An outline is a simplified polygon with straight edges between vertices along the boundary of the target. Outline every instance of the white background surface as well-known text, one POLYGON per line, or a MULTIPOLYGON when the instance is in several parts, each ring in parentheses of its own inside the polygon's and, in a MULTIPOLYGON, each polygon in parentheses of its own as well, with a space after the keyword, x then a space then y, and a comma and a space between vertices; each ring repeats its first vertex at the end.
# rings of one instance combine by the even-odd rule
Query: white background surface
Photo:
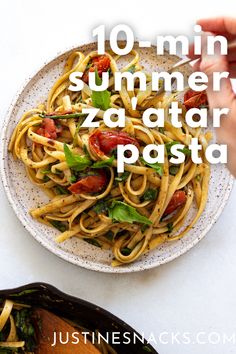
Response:
MULTIPOLYGON (((152 331, 158 337, 159 333, 164 332, 175 333, 190 332, 193 337, 197 332, 206 332, 205 337, 201 336, 201 340, 207 341, 207 336, 216 331, 221 335, 221 344, 185 344, 171 343, 154 345, 161 354, 220 354, 236 352, 236 341, 223 344, 223 335, 236 335, 236 187, 232 192, 229 202, 217 223, 208 234, 204 240, 188 253, 171 263, 149 271, 135 274, 107 275, 85 270, 67 263, 53 255, 39 245, 24 229, 9 206, 1 185, 0 198, 1 213, 0 234, 0 289, 8 288, 36 281, 44 281, 52 284, 64 291, 97 304, 109 310, 126 321, 140 332, 144 331, 147 338, 152 331)), ((236 4, 234 0, 224 2, 188 1, 119 1, 39 0, 41 1, 23 0, 1 0, 0 5, 0 48, 1 88, 0 117, 1 121, 20 84, 44 63, 64 48, 91 41, 91 29, 100 24, 105 24, 110 27, 119 23, 127 23, 134 29, 137 37, 141 39, 154 39, 157 34, 191 34, 191 29, 197 18, 218 15, 236 15, 236 4)))

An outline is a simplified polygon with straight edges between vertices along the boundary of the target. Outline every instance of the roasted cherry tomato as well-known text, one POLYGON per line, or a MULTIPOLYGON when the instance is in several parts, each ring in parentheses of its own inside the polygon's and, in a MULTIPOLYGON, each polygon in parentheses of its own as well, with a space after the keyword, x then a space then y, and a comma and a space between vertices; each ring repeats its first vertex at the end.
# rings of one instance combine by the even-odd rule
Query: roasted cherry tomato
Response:
POLYGON ((206 96, 206 91, 198 92, 194 91, 190 89, 190 90, 187 91, 184 96, 184 104, 187 110, 191 108, 198 108, 202 105, 208 105, 207 94, 206 96))
POLYGON ((43 120, 40 128, 38 129, 37 129, 36 133, 49 139, 53 139, 54 141, 57 137, 57 134, 61 132, 61 127, 57 126, 59 127, 56 126, 54 120, 49 118, 43 118, 43 120))
POLYGON ((185 204, 187 199, 185 192, 181 190, 177 190, 173 195, 164 213, 164 216, 166 216, 170 214, 176 210, 179 207, 185 204))
POLYGON ((117 145, 123 145, 132 144, 138 147, 139 149, 139 145, 137 141, 137 140, 128 135, 127 133, 119 131, 112 131, 106 130, 102 131, 98 129, 89 137, 89 141, 90 147, 96 154, 100 155, 104 155, 104 154, 108 155, 112 153, 113 150, 117 148, 117 145))
POLYGON ((88 193, 96 193, 102 191, 103 189, 107 184, 108 180, 106 174, 103 170, 97 170, 95 174, 93 175, 89 175, 80 179, 80 180, 73 184, 68 188, 70 192, 71 192, 75 194, 88 193))
POLYGON ((101 78, 103 72, 107 72, 110 67, 110 60, 108 56, 104 55, 100 56, 99 56, 92 58, 91 67, 84 72, 82 79, 85 83, 88 83, 88 73, 90 72, 94 72, 96 68, 98 72, 98 74, 101 78))

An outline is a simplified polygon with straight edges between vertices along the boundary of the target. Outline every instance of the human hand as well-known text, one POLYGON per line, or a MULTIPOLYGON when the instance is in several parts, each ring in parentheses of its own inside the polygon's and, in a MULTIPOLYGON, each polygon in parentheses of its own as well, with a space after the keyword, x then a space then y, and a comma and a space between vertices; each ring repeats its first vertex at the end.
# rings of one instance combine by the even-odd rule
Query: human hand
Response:
MULTIPOLYGON (((195 71, 203 71, 208 77, 208 84, 207 93, 210 111, 214 108, 229 108, 230 110, 227 116, 223 116, 221 120, 221 128, 216 128, 216 132, 218 143, 223 144, 227 144, 228 148, 228 163, 227 165, 231 173, 236 177, 236 97, 233 91, 230 79, 231 78, 236 78, 236 48, 229 49, 227 56, 221 55, 217 49, 215 55, 209 56, 207 53, 207 47, 206 43, 207 32, 212 32, 209 34, 221 35, 225 36, 230 41, 236 38, 236 18, 223 18, 202 19, 197 22, 202 28, 203 33, 202 40, 202 54, 199 60, 195 63, 194 68, 195 71), (224 71, 229 72, 230 74, 230 78, 226 78, 221 80, 221 90, 217 92, 213 91, 213 72, 222 72, 224 71)), ((194 48, 191 44, 189 52, 189 58, 197 58, 194 54, 194 48)))

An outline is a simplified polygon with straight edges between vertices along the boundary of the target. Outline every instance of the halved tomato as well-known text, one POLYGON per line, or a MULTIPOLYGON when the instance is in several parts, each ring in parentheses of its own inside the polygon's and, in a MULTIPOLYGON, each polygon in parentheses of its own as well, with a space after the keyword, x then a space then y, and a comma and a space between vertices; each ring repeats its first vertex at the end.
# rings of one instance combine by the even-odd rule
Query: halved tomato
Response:
POLYGON ((107 72, 110 67, 110 59, 108 56, 104 55, 100 56, 99 56, 92 58, 91 67, 85 71, 82 77, 82 80, 86 83, 88 83, 88 73, 90 72, 94 72, 97 68, 98 74, 101 78, 102 74, 102 72, 107 72))
POLYGON ((208 105, 208 103, 206 91, 198 92, 195 91, 190 89, 190 90, 187 91, 184 96, 184 104, 187 110, 188 110, 191 108, 198 108, 202 105, 208 105))
POLYGON ((106 186, 108 181, 106 173, 102 170, 97 170, 93 175, 89 175, 80 179, 80 180, 73 184, 68 188, 71 192, 75 194, 88 193, 96 193, 102 191, 105 186, 106 186))
POLYGON ((139 145, 136 139, 131 137, 125 132, 120 131, 102 130, 97 129, 89 138, 89 141, 90 147, 96 154, 101 155, 105 155, 103 154, 110 155, 117 147, 117 145, 123 145, 132 144, 139 148, 139 145))
POLYGON ((173 195, 164 213, 164 216, 166 216, 170 214, 175 211, 175 210, 181 206, 183 206, 186 202, 187 198, 185 192, 181 190, 177 190, 173 195))
POLYGON ((37 129, 36 133, 49 139, 53 139, 53 140, 57 139, 57 133, 58 135, 61 131, 61 127, 57 126, 56 125, 53 119, 47 118, 43 118, 42 122, 41 127, 37 129))

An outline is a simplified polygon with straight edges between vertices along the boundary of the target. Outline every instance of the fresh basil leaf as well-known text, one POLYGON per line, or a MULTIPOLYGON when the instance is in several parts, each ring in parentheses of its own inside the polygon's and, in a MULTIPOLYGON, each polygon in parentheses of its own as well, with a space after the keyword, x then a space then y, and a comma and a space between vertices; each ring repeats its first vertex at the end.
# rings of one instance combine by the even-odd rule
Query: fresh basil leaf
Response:
POLYGON ((123 182, 126 181, 130 174, 131 173, 127 171, 123 171, 125 172, 119 176, 115 177, 115 181, 119 182, 123 182))
POLYGON ((70 194, 67 188, 65 188, 59 185, 58 185, 54 187, 55 190, 58 195, 64 195, 68 194, 66 195, 70 194))
POLYGON ((169 167, 169 173, 174 176, 175 175, 178 173, 179 169, 179 167, 177 166, 173 166, 175 165, 169 167))
MULTIPOLYGON (((167 154, 169 157, 173 157, 173 154, 171 153, 171 149, 173 145, 180 144, 181 144, 181 143, 177 141, 173 141, 171 142, 165 144, 165 145, 167 153, 167 154)), ((190 156, 191 154, 191 152, 189 148, 185 146, 185 147, 181 149, 177 149, 182 152, 187 156, 190 156)))
MULTIPOLYGON (((105 111, 106 110, 110 107, 110 97, 111 93, 107 90, 103 90, 105 91, 92 91, 91 100, 92 98, 92 103, 94 107, 99 108, 105 111)), ((101 85, 102 81, 102 80, 99 76, 97 70, 95 70, 95 81, 97 86, 101 85)))
POLYGON ((121 253, 124 255, 128 255, 126 256, 130 255, 130 254, 132 251, 130 248, 126 247, 121 249, 121 253))
POLYGON ((77 177, 75 175, 71 175, 70 179, 70 183, 75 183, 77 181, 77 177))
POLYGON ((167 224, 168 231, 170 234, 173 230, 173 226, 174 227, 172 222, 171 222, 167 224))
POLYGON ((104 200, 100 199, 102 200, 100 200, 94 205, 92 209, 98 214, 104 213, 108 211, 108 202, 104 200))
POLYGON ((44 175, 43 178, 43 182, 45 183, 51 180, 50 179, 47 175, 44 175))
POLYGON ((163 174, 163 165, 158 163, 150 163, 146 162, 142 157, 140 159, 143 164, 148 166, 155 170, 155 172, 159 174, 161 177, 163 174))
POLYGON ((17 333, 19 340, 25 341, 24 352, 35 352, 35 349, 37 345, 36 342, 36 335, 34 327, 35 325, 34 321, 32 319, 32 310, 30 309, 22 309, 13 313, 13 315, 17 332, 17 333))
POLYGON ((190 156, 191 154, 191 150, 186 146, 181 150, 186 156, 190 156))
POLYGON ((109 217, 113 220, 120 222, 127 222, 131 223, 136 222, 144 224, 151 225, 152 223, 148 218, 138 213, 136 209, 133 207, 123 202, 114 200, 112 203, 108 208, 109 217))
POLYGON ((41 170, 42 175, 43 174, 47 174, 51 173, 51 170, 49 169, 45 169, 47 170, 41 170))
POLYGON ((105 160, 98 161, 94 163, 94 164, 90 167, 95 169, 100 168, 112 166, 112 164, 115 158, 114 156, 110 157, 109 159, 105 160))
POLYGON ((66 225, 61 222, 62 221, 54 220, 49 220, 50 224, 60 231, 63 232, 67 230, 67 229, 66 225))
POLYGON ((151 189, 147 189, 143 195, 141 199, 142 201, 155 200, 157 198, 158 190, 159 189, 153 189, 149 188, 151 189))
POLYGON ((113 241, 114 237, 114 233, 110 230, 105 234, 105 236, 109 241, 113 241))
POLYGON ((101 244, 95 239, 89 238, 83 238, 84 241, 94 246, 101 248, 101 244))
POLYGON ((63 174, 63 171, 59 170, 60 169, 55 169, 55 170, 54 174, 59 175, 63 174))
POLYGON ((81 171, 85 169, 91 165, 92 164, 91 160, 87 159, 89 158, 85 156, 83 157, 79 155, 74 154, 70 149, 67 144, 64 144, 64 150, 66 161, 68 166, 76 171, 81 171))

